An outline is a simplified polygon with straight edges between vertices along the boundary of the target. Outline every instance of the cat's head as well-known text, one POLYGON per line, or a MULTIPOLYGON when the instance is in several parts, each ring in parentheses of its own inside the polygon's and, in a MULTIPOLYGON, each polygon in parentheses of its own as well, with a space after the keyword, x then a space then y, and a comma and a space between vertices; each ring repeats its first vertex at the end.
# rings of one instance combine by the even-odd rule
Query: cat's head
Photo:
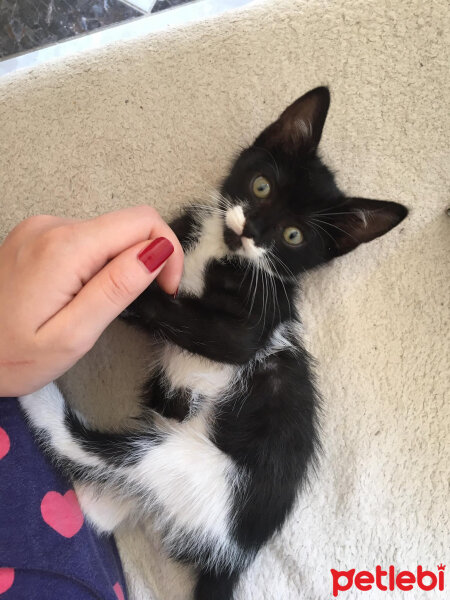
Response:
POLYGON ((324 263, 384 234, 401 222, 407 214, 407 209, 399 203, 347 197, 337 188, 333 175, 316 154, 330 103, 330 94, 326 87, 318 87, 299 98, 284 111, 279 118, 262 132, 251 146, 242 152, 233 165, 221 188, 220 207, 226 211, 224 237, 229 250, 233 253, 267 263, 267 257, 281 274, 293 273, 294 275, 324 263))

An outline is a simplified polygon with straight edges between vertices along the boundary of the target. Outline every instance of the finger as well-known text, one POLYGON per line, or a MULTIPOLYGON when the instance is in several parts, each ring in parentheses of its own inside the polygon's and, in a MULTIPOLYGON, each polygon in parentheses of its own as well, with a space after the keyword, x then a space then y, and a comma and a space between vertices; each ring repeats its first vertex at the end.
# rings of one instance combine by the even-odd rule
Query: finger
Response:
POLYGON ((171 241, 174 247, 174 253, 159 282, 165 291, 172 294, 176 291, 182 266, 182 248, 176 236, 169 226, 151 206, 136 206, 105 214, 95 218, 73 225, 73 238, 78 247, 77 257, 79 260, 80 278, 83 282, 88 280, 96 273, 110 260, 128 248, 142 241, 164 237, 171 241))
POLYGON ((137 298, 168 265, 168 259, 174 252, 173 245, 165 238, 158 238, 149 244, 148 241, 139 243, 124 251, 111 261, 84 286, 71 302, 42 326, 37 332, 37 336, 46 343, 59 343, 66 339, 69 351, 82 355, 92 346, 104 330, 131 302, 137 298), (144 262, 139 259, 139 255, 143 250, 144 262))

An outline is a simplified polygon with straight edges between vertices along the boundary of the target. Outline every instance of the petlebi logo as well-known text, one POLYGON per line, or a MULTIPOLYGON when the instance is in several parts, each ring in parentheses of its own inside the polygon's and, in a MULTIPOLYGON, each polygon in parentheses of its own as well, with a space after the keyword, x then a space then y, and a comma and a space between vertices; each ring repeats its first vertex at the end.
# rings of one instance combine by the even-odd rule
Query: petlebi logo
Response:
POLYGON ((394 566, 390 565, 387 570, 383 570, 381 566, 377 565, 374 573, 370 571, 362 571, 356 572, 355 568, 347 571, 338 571, 331 568, 332 582, 332 593, 335 598, 342 592, 346 592, 354 588, 363 591, 368 591, 374 588, 387 592, 396 590, 409 591, 416 589, 420 589, 426 591, 436 590, 443 591, 445 583, 444 578, 446 565, 440 564, 437 567, 437 572, 426 570, 420 564, 417 568, 415 572, 405 570, 397 572, 394 566))

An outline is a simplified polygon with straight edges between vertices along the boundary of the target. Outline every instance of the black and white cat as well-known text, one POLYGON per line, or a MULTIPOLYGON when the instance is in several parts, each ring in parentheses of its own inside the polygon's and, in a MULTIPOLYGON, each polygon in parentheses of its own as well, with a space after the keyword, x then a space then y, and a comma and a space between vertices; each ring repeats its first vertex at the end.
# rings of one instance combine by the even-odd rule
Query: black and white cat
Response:
POLYGON ((195 600, 230 600, 240 574, 283 523, 293 506, 318 446, 318 395, 315 388, 308 355, 301 343, 300 321, 295 305, 301 274, 392 230, 407 214, 407 208, 397 203, 344 197, 336 185, 332 174, 316 154, 329 105, 329 91, 321 86, 298 99, 258 136, 253 145, 241 152, 210 206, 188 208, 172 225, 185 250, 185 270, 177 298, 171 298, 153 284, 131 306, 124 316, 159 339, 158 365, 142 393, 146 404, 139 427, 122 433, 99 432, 69 408, 54 384, 21 399, 21 404, 44 449, 74 482, 83 510, 100 531, 112 531, 126 519, 155 515, 168 554, 195 567, 199 574, 195 600))

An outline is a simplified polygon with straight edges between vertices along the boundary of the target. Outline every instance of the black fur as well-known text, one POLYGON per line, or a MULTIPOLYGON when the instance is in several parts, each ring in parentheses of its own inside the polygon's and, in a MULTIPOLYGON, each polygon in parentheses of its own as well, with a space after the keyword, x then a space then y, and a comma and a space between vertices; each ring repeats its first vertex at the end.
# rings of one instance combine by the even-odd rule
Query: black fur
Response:
POLYGON ((233 592, 240 574, 239 572, 227 573, 212 573, 206 570, 200 572, 194 595, 195 600, 228 600, 232 598, 233 592))

